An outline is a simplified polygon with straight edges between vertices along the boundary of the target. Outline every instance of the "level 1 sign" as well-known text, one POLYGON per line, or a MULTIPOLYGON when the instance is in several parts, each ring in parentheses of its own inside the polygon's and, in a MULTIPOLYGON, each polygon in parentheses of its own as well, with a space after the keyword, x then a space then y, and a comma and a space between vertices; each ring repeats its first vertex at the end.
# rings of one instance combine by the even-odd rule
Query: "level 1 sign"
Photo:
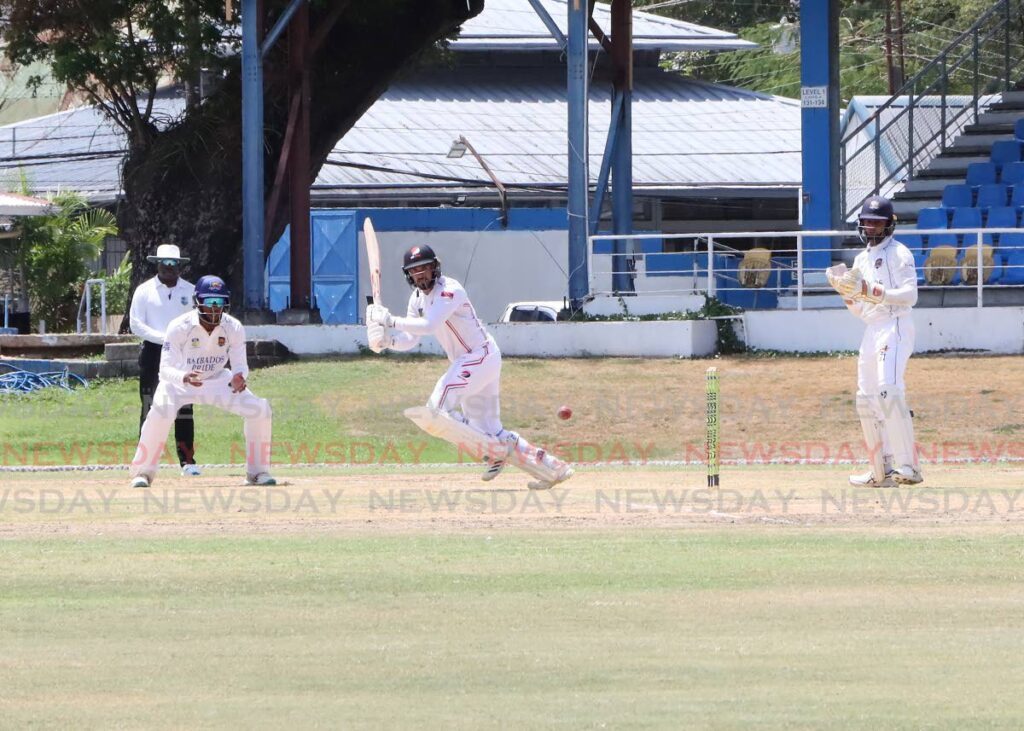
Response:
POLYGON ((805 86, 801 88, 801 108, 827 108, 828 104, 828 85, 824 86, 805 86))

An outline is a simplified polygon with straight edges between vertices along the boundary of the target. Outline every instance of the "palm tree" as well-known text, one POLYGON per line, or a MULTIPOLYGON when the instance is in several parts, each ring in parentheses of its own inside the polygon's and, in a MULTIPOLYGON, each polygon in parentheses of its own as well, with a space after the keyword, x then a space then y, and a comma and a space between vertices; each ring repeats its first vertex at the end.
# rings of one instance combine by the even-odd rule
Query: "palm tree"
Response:
POLYGON ((82 195, 75 192, 58 193, 52 200, 58 211, 49 215, 24 219, 20 243, 20 255, 34 320, 46 319, 50 331, 59 331, 73 324, 84 281, 90 275, 89 264, 101 253, 105 237, 118 234, 115 216, 105 209, 91 208, 82 195))

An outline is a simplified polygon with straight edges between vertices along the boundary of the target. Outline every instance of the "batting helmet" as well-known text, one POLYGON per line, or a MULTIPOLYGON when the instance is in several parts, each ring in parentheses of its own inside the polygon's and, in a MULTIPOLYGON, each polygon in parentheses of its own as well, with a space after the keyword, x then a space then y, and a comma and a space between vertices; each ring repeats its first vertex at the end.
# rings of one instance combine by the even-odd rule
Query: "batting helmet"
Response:
POLYGON ((410 286, 419 288, 424 291, 428 291, 432 289, 441 273, 441 268, 439 260, 430 246, 424 244, 411 247, 405 254, 403 258, 403 270, 410 286), (410 269, 431 263, 433 264, 431 280, 423 284, 417 285, 410 273, 410 269))

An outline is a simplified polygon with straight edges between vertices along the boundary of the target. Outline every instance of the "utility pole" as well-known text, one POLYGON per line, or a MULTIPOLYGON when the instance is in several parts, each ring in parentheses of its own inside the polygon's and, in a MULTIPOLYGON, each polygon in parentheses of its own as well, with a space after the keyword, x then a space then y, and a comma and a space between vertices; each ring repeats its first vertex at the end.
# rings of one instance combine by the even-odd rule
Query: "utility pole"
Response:
POLYGON ((896 53, 898 61, 898 73, 895 74, 894 84, 896 88, 893 93, 904 85, 906 78, 905 51, 904 50, 904 25, 902 9, 902 0, 894 0, 895 6, 895 14, 893 32, 896 39, 896 53))
POLYGON ((895 85, 892 40, 892 19, 891 4, 892 0, 886 0, 885 14, 884 19, 884 43, 888 88, 888 94, 891 96, 895 94, 896 89, 895 85))

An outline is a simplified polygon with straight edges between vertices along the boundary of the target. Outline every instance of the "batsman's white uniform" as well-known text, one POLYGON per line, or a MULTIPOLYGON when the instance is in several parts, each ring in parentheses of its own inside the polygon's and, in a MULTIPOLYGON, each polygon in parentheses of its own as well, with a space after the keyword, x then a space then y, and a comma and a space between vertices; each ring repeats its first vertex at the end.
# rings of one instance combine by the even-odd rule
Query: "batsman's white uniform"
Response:
POLYGON ((409 350, 416 346, 424 335, 435 335, 450 361, 449 368, 436 384, 427 405, 441 411, 449 412, 461 410, 470 425, 486 434, 497 435, 502 429, 500 418, 500 393, 501 353, 496 343, 478 318, 465 290, 457 280, 441 275, 428 295, 416 288, 410 297, 406 317, 395 317, 392 350, 409 350))
POLYGON ((152 406, 143 426, 138 447, 132 463, 132 474, 155 477, 171 424, 181 406, 197 403, 213 405, 243 417, 248 475, 254 475, 269 472, 272 431, 272 412, 267 400, 257 397, 247 388, 237 394, 231 390, 230 382, 234 375, 248 376, 244 326, 236 319, 223 313, 219 323, 210 333, 200 324, 198 310, 193 310, 172 320, 168 326, 162 348, 160 367, 160 381, 153 398, 152 406), (184 383, 184 377, 191 372, 198 372, 201 385, 195 386, 184 383))
MULTIPOLYGON (((436 337, 449 359, 450 366, 438 381, 427 403, 427 407, 464 422, 483 438, 490 453, 495 443, 505 446, 499 457, 487 452, 486 460, 491 466, 484 475, 485 480, 493 479, 508 460, 539 480, 529 484, 533 488, 547 488, 570 477, 573 472, 569 466, 543 449, 534 447, 517 433, 503 429, 500 417, 500 382, 502 358, 497 344, 478 318, 463 286, 454 279, 441 274, 428 294, 415 287, 409 300, 406 317, 395 317, 391 326, 393 331, 384 346, 399 351, 411 350, 426 334, 436 337)), ((464 433, 441 424, 439 432, 407 413, 417 423, 430 432, 461 445, 464 433)), ((469 433, 467 442, 476 442, 475 437, 469 433)))
POLYGON ((919 470, 910 412, 906 402, 905 371, 914 347, 915 332, 911 309, 917 300, 917 277, 913 256, 909 249, 891 236, 876 246, 868 247, 857 255, 853 265, 868 285, 879 284, 884 288, 884 299, 879 303, 846 300, 847 308, 867 324, 859 349, 857 394, 857 406, 875 470, 885 454, 891 453, 895 467, 909 465, 919 470))

